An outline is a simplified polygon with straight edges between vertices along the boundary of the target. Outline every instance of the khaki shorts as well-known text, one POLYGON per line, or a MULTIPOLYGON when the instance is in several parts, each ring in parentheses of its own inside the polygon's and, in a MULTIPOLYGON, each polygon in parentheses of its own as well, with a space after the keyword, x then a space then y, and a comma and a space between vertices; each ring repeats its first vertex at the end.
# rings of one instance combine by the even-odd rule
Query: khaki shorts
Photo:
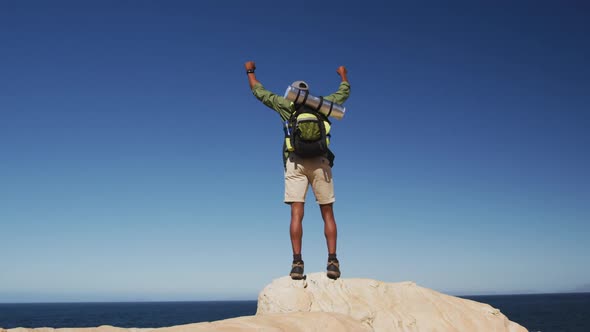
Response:
POLYGON ((324 157, 306 158, 305 159, 291 153, 286 162, 285 179, 285 203, 300 202, 305 202, 306 194, 310 183, 317 203, 322 205, 335 202, 334 187, 331 170, 328 159, 324 157))

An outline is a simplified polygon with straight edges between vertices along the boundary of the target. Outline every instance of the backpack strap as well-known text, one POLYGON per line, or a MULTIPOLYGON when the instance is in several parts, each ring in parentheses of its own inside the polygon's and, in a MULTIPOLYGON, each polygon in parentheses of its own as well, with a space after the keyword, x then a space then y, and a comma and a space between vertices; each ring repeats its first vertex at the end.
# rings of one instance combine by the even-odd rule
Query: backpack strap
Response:
MULTIPOLYGON (((325 145, 325 149, 330 150, 328 149, 329 143, 329 139, 331 138, 331 134, 327 133, 326 127, 325 126, 325 122, 326 122, 331 125, 331 123, 327 116, 317 111, 315 113, 318 119, 321 137, 320 137, 322 146, 324 143, 325 145)), ((321 97, 321 101, 323 102, 323 97, 321 97)))
MULTIPOLYGON (((327 115, 326 114, 326 118, 327 118, 331 115, 333 108, 334 103, 332 102, 330 102, 330 108, 327 115)), ((323 98, 322 96, 322 100, 323 102, 323 98)))
MULTIPOLYGON (((294 140, 295 124, 297 116, 303 112, 302 108, 299 107, 303 104, 300 104, 298 107, 295 103, 295 111, 291 115, 287 121, 285 121, 284 126, 285 140, 284 140, 286 152, 287 151, 291 152, 294 151, 294 140)), ((294 99, 296 100, 298 99, 300 91, 299 89, 298 96, 294 99)))
POLYGON ((304 90, 298 89, 297 96, 295 97, 294 104, 296 110, 299 110, 305 103, 308 97, 309 93, 309 91, 308 90, 304 90), (304 95, 303 99, 301 103, 297 103, 302 91, 304 91, 304 95))
POLYGON ((325 143, 325 146, 326 150, 328 146, 327 135, 324 121, 321 116, 318 116, 319 112, 315 112, 318 114, 316 114, 320 131, 320 136, 321 134, 320 141, 321 142, 320 144, 324 145, 325 143))
POLYGON ((320 101, 316 109, 315 110, 316 113, 321 113, 319 112, 321 108, 324 101, 324 97, 322 96, 319 97, 320 101))

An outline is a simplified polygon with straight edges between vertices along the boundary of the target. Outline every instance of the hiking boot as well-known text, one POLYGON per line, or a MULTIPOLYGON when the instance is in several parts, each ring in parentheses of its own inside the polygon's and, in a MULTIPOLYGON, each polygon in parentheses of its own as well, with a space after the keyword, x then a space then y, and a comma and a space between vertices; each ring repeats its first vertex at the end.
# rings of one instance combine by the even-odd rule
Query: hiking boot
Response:
POLYGON ((301 259, 300 261, 294 261, 292 264, 292 268, 290 274, 291 278, 294 280, 300 280, 304 279, 304 263, 301 259))
POLYGON ((328 278, 333 279, 335 280, 339 278, 341 274, 339 267, 339 261, 337 260, 330 260, 328 261, 327 270, 327 274, 328 278))

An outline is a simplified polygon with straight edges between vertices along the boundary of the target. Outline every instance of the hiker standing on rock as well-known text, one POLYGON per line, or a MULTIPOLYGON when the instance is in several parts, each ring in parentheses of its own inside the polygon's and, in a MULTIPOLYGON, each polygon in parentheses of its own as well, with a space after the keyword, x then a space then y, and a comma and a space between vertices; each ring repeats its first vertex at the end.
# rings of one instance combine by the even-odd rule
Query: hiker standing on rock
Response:
POLYGON ((333 209, 335 198, 331 168, 333 165, 334 155, 328 148, 331 125, 328 119, 334 107, 338 107, 346 101, 350 93, 350 85, 347 78, 347 69, 342 65, 336 70, 342 81, 337 91, 331 95, 321 98, 317 109, 312 109, 306 103, 307 96, 318 99, 309 94, 309 87, 305 82, 301 81, 294 82, 291 86, 297 93, 297 97, 294 102, 266 90, 256 77, 255 72, 256 67, 254 61, 247 61, 245 65, 250 87, 255 97, 279 114, 284 124, 285 137, 283 158, 285 169, 285 196, 284 201, 291 206, 290 235, 293 253, 293 261, 290 275, 292 279, 299 280, 304 278, 304 264, 301 253, 303 231, 302 226, 305 198, 310 183, 316 199, 320 207, 322 217, 324 221, 324 229, 328 250, 327 276, 332 279, 340 278, 339 262, 336 256, 337 230, 333 209), (322 105, 330 108, 327 115, 319 111, 322 105))

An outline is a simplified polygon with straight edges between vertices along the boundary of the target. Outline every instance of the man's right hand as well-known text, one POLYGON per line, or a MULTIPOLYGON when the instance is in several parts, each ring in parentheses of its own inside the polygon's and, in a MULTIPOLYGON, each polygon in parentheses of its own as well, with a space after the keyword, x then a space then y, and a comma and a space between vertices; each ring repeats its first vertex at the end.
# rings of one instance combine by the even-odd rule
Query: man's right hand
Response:
POLYGON ((245 64, 246 71, 247 70, 254 70, 256 69, 255 62, 253 61, 247 61, 245 64))

